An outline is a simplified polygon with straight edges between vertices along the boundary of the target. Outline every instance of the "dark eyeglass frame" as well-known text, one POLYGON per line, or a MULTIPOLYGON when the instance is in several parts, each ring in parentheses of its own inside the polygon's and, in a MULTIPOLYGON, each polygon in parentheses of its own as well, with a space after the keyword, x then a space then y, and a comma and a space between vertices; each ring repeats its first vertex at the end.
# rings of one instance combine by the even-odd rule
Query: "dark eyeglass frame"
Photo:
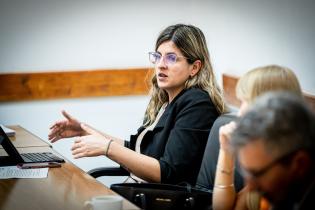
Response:
POLYGON ((179 56, 174 53, 169 53, 165 55, 161 55, 160 53, 156 52, 151 52, 147 53, 149 54, 149 61, 154 64, 156 65, 156 64, 160 62, 163 58, 164 56, 164 61, 166 65, 172 65, 176 63, 178 59, 179 58, 183 58, 188 59, 188 58, 183 56, 179 56), (170 59, 172 55, 173 57, 174 55, 173 59, 174 60, 170 59))
POLYGON ((291 158, 296 154, 297 150, 290 152, 280 156, 272 161, 272 162, 268 164, 264 167, 258 170, 252 171, 247 170, 243 168, 241 168, 241 172, 242 176, 246 178, 257 179, 265 174, 272 168, 276 165, 280 163, 283 163, 287 161, 291 158))

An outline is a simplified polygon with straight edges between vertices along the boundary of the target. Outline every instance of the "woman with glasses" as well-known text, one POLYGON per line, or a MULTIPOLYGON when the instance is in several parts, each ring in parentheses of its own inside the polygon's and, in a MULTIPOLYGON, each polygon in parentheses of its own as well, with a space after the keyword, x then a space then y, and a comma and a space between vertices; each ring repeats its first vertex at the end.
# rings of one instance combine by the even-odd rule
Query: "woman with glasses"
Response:
MULTIPOLYGON (((234 187, 234 181, 235 159, 234 155, 230 147, 230 137, 236 126, 235 122, 231 122, 221 127, 220 126, 219 134, 220 148, 215 175, 215 181, 213 191, 213 210, 230 210, 234 209, 265 210, 269 208, 267 203, 258 192, 253 192, 246 185, 241 191, 237 193, 234 187)), ((302 92, 298 80, 293 71, 287 68, 275 65, 271 65, 269 66, 259 67, 248 72, 243 76, 239 80, 236 87, 236 93, 237 97, 241 102, 241 104, 238 115, 241 116, 245 113, 253 101, 259 96, 269 91, 288 91, 302 98, 302 92)), ((268 168, 265 170, 258 171, 254 174, 258 177, 263 174, 268 168)), ((239 172, 244 176, 244 171, 239 172)))
POLYGON ((155 51, 149 53, 149 59, 154 65, 155 71, 151 80, 151 98, 145 112, 143 124, 138 130, 137 135, 131 135, 130 141, 125 141, 107 134, 101 133, 87 125, 79 122, 64 111, 65 120, 57 122, 52 126, 49 136, 50 141, 54 142, 62 138, 78 136, 72 148, 72 154, 77 158, 104 155, 119 164, 130 172, 130 176, 126 182, 155 182, 176 184, 182 182, 195 184, 210 129, 214 121, 221 113, 225 112, 225 106, 220 89, 217 85, 210 61, 205 38, 201 30, 193 25, 176 24, 168 27, 162 31, 156 42, 155 51))

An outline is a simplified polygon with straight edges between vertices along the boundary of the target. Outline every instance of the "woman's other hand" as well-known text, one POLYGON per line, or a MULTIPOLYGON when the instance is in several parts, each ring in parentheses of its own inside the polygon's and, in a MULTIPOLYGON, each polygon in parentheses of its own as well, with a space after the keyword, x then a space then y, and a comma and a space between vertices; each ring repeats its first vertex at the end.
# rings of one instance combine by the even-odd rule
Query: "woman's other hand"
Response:
POLYGON ((229 150, 230 146, 230 140, 232 132, 234 131, 236 127, 236 123, 232 121, 232 122, 229 123, 225 125, 220 127, 219 134, 220 145, 220 149, 227 150, 229 150))
POLYGON ((83 157, 87 157, 105 155, 110 139, 106 137, 96 130, 86 125, 82 124, 81 123, 81 127, 85 132, 90 134, 90 135, 79 137, 75 139, 74 144, 72 147, 72 155, 73 155, 75 159, 83 157))
POLYGON ((88 135, 87 134, 81 127, 79 121, 70 115, 65 111, 63 110, 62 112, 63 116, 67 119, 59 121, 58 121, 53 124, 50 128, 50 132, 48 136, 48 138, 52 143, 57 141, 60 139, 64 138, 68 138, 78 136, 88 135))

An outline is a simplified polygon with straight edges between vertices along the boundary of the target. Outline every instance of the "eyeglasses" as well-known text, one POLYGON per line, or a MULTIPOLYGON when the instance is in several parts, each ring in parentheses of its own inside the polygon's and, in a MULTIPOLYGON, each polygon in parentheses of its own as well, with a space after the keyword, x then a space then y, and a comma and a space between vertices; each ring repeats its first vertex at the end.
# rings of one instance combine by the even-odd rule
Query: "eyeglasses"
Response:
POLYGON ((253 171, 247 170, 243 168, 241 168, 241 173, 244 178, 258 179, 258 178, 262 176, 266 173, 273 167, 277 164, 282 162, 282 163, 289 160, 297 151, 293 151, 283 155, 277 158, 270 163, 264 167, 262 169, 253 171))
POLYGON ((150 62, 152 62, 154 64, 158 64, 164 56, 164 61, 166 65, 172 65, 176 63, 178 58, 183 58, 187 59, 186 57, 182 56, 178 56, 174 53, 170 53, 163 56, 160 53, 156 52, 149 52, 149 58, 150 62))

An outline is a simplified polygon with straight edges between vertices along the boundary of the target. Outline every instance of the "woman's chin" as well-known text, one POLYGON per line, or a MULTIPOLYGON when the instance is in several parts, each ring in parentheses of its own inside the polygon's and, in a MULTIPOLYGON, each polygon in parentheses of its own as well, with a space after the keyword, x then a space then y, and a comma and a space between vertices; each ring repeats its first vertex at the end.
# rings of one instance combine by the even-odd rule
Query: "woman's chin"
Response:
POLYGON ((169 86, 164 82, 157 81, 159 82, 157 83, 159 88, 164 89, 165 89, 169 86))

